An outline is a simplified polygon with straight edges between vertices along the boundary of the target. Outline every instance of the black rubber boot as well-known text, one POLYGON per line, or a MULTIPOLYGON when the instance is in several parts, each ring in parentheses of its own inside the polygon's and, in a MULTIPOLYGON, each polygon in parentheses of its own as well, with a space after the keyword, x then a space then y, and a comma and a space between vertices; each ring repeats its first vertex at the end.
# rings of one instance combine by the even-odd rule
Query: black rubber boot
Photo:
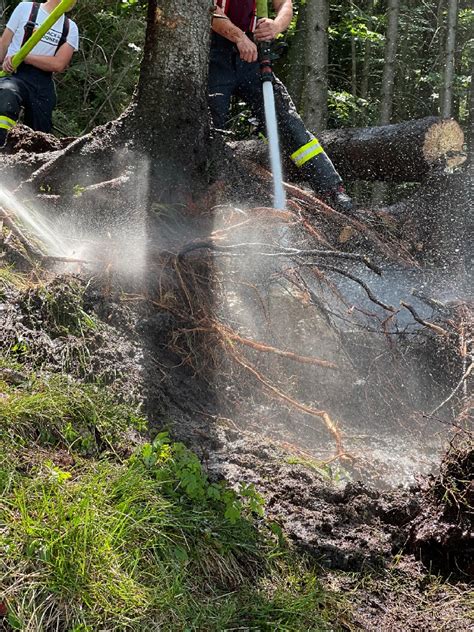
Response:
POLYGON ((336 210, 342 213, 351 214, 354 210, 354 205, 352 200, 345 190, 343 185, 337 185, 339 186, 327 192, 322 195, 323 201, 336 210))

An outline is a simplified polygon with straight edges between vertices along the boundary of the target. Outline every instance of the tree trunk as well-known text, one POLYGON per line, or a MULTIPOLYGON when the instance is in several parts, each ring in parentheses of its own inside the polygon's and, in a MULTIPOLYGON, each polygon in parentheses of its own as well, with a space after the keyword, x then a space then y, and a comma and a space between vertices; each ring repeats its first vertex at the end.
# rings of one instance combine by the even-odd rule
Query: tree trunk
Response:
MULTIPOLYGON (((439 50, 438 55, 438 67, 441 68, 444 60, 444 53, 446 34, 445 14, 444 16, 446 0, 438 0, 437 17, 437 33, 439 50)), ((444 100, 444 91, 442 81, 439 90, 438 113, 440 112, 441 106, 444 100)))
MULTIPOLYGON (((398 41, 398 35, 400 4, 400 0, 388 0, 388 22, 387 26, 385 50, 384 65, 381 90, 381 99, 379 117, 379 125, 385 125, 390 123, 393 109, 393 98, 396 68, 396 57, 398 41)), ((385 195, 385 186, 375 184, 373 191, 372 200, 374 205, 380 203, 383 199, 385 195)))
POLYGON ((328 36, 329 14, 329 3, 325 0, 318 2, 308 2, 306 10, 305 70, 306 76, 303 113, 306 125, 315 130, 320 130, 325 128, 327 121, 328 77, 328 36))
POLYGON ((421 181, 436 165, 442 168, 455 166, 464 162, 463 147, 464 136, 461 127, 453 120, 444 121, 435 116, 397 124, 375 127, 335 130, 327 131, 320 135, 321 141, 340 172, 347 179, 358 179, 371 181, 400 182, 421 181))
MULTIPOLYGON (((292 40, 287 57, 283 66, 283 70, 282 74, 285 80, 285 84, 293 100, 298 111, 301 110, 306 77, 305 74, 305 63, 304 59, 305 55, 306 25, 306 12, 307 4, 299 6, 295 34, 292 40)), ((276 68, 278 75, 278 63, 277 61, 276 68)))
POLYGON ((355 37, 351 37, 351 89, 353 97, 357 99, 357 46, 355 37))
POLYGON ((468 119, 468 153, 471 169, 474 168, 474 61, 471 67, 471 79, 468 106, 469 110, 468 119))
MULTIPOLYGON (((462 130, 458 123, 452 120, 443 120, 438 117, 427 118, 391 125, 377 127, 340 129, 321 132, 319 138, 337 169, 346 180, 382 181, 399 183, 404 182, 420 182, 435 168, 453 167, 462 163, 466 159, 462 152, 464 139, 462 130)), ((266 146, 258 140, 231 144, 240 156, 267 165, 266 146)), ((284 164, 289 179, 298 181, 299 173, 289 160, 284 164)))
POLYGON ((160 1, 149 0, 144 58, 142 63, 134 110, 131 120, 137 145, 145 148, 152 159, 152 170, 164 187, 172 188, 193 182, 201 177, 206 163, 210 127, 209 123, 207 97, 207 82, 210 24, 211 17, 209 0, 190 0, 184 3, 179 0, 160 1))
POLYGON ((385 57, 381 91, 381 101, 379 119, 379 124, 384 125, 390 123, 393 109, 393 97, 395 80, 396 58, 398 39, 399 14, 400 8, 400 0, 389 0, 388 5, 388 21, 386 37, 385 53, 385 57))
POLYGON ((452 115, 453 93, 453 87, 455 64, 456 33, 457 29, 458 0, 449 0, 448 7, 448 19, 444 65, 442 95, 443 96, 440 109, 441 117, 448 118, 452 115))
MULTIPOLYGON (((370 38, 367 38, 364 47, 364 55, 362 71, 362 77, 360 91, 361 99, 367 99, 368 95, 369 80, 371 56, 371 43, 370 38)), ((374 7, 374 0, 367 0, 367 13, 368 17, 367 26, 368 30, 372 30, 374 7)))

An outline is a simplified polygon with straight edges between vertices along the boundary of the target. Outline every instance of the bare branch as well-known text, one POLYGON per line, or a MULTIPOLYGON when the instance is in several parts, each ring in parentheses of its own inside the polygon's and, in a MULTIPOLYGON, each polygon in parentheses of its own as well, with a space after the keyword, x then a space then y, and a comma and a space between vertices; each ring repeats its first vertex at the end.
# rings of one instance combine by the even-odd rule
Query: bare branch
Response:
POLYGON ((437 325, 421 318, 414 308, 409 304, 403 301, 400 301, 400 305, 408 310, 412 315, 416 322, 433 331, 439 335, 446 336, 448 335, 448 331, 437 325))

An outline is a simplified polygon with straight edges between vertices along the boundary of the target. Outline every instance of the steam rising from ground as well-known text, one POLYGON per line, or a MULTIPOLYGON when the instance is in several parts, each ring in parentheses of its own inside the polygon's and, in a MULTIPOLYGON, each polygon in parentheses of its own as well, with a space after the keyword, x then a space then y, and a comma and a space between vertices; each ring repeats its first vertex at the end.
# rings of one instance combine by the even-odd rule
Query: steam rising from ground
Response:
MULTIPOLYGON (((313 304, 284 274, 290 274, 293 264, 289 258, 264 257, 256 246, 255 252, 243 256, 215 256, 218 283, 214 291, 222 319, 245 337, 300 355, 322 358, 338 365, 337 370, 298 364, 288 359, 246 349, 246 354, 257 368, 280 390, 307 405, 328 410, 343 432, 346 449, 356 457, 357 476, 367 475, 380 484, 409 483, 417 473, 434 467, 448 429, 435 419, 423 418, 423 412, 433 410, 445 397, 449 389, 437 369, 437 358, 424 348, 418 327, 409 313, 403 310, 382 326, 388 314, 368 300, 364 292, 349 280, 330 273, 323 278, 308 271, 304 277, 320 304, 313 304)), ((77 191, 74 203, 62 202, 59 210, 37 207, 18 199, 0 186, 0 206, 17 218, 29 233, 36 235, 49 255, 90 261, 89 269, 110 267, 118 275, 133 282, 145 276, 145 259, 149 237, 147 223, 149 164, 137 156, 136 168, 125 198, 121 187, 117 195, 91 187, 83 192, 77 191)), ((235 419, 237 424, 290 446, 303 458, 328 459, 335 453, 333 439, 322 423, 262 393, 255 383, 255 391, 240 403, 241 417, 235 419)), ((431 316, 430 307, 410 294, 413 287, 433 298, 450 299, 464 290, 453 288, 453 279, 440 279, 438 271, 427 273, 420 270, 386 270, 381 280, 352 262, 350 271, 369 284, 380 298, 398 308, 400 299, 408 299, 425 319, 431 316)), ((292 236, 285 223, 275 230, 275 223, 262 221, 260 230, 253 221, 250 230, 245 227, 246 212, 242 210, 242 227, 232 232, 236 243, 262 243, 289 246, 292 236)), ((216 212, 214 230, 226 227, 226 213, 216 212)), ((156 249, 166 248, 166 237, 154 236, 156 249)))
MULTIPOLYGON (((307 284, 313 289, 319 305, 310 304, 301 291, 285 277, 296 265, 288 258, 264 258, 255 247, 255 254, 229 257, 216 256, 215 261, 219 271, 219 287, 223 289, 222 318, 243 336, 303 356, 317 357, 337 364, 338 370, 296 363, 286 358, 245 349, 245 353, 256 368, 282 392, 311 407, 327 410, 343 432, 345 448, 356 458, 351 465, 344 465, 358 477, 367 477, 378 485, 409 484, 420 473, 429 471, 436 466, 450 426, 423 415, 435 409, 451 389, 440 369, 440 358, 427 342, 427 337, 408 311, 399 308, 401 299, 415 306, 424 319, 433 317, 432 309, 412 294, 413 289, 432 298, 450 299, 463 289, 440 279, 439 271, 387 269, 381 279, 351 261, 349 270, 370 285, 376 295, 400 311, 393 316, 370 301, 362 288, 340 275, 329 273, 322 278, 309 271, 304 272, 307 284)), ((240 427, 255 431, 292 448, 301 459, 327 460, 334 455, 334 440, 322 423, 268 394, 255 383, 255 392, 240 404, 241 418, 234 419, 240 427)), ((272 243, 276 235, 263 225, 259 233, 253 221, 250 232, 244 226, 234 235, 236 243, 272 243)), ((224 220, 217 218, 215 229, 223 228, 224 220)), ((283 245, 287 246, 292 234, 287 233, 283 245)), ((449 409, 440 416, 452 418, 449 409)))

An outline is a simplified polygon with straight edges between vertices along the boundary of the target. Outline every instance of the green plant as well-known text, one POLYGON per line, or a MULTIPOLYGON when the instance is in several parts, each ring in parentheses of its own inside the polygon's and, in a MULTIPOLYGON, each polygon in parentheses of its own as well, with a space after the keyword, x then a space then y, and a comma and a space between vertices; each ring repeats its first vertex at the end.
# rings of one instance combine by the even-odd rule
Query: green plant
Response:
POLYGON ((175 498, 184 494, 191 500, 222 510, 223 515, 230 523, 234 524, 246 515, 253 513, 262 517, 264 513, 264 500, 252 484, 241 484, 235 493, 224 481, 216 482, 210 482, 197 456, 181 443, 172 443, 167 432, 163 432, 158 434, 152 443, 148 443, 141 447, 138 454, 138 459, 150 471, 156 479, 162 483, 164 492, 171 498, 175 498))
POLYGON ((27 315, 29 324, 33 327, 38 326, 45 330, 53 337, 69 335, 84 336, 89 330, 94 330, 99 326, 94 318, 84 310, 83 300, 85 288, 83 283, 78 279, 71 276, 66 277, 59 277, 48 283, 42 283, 30 288, 21 296, 20 304, 27 315))

